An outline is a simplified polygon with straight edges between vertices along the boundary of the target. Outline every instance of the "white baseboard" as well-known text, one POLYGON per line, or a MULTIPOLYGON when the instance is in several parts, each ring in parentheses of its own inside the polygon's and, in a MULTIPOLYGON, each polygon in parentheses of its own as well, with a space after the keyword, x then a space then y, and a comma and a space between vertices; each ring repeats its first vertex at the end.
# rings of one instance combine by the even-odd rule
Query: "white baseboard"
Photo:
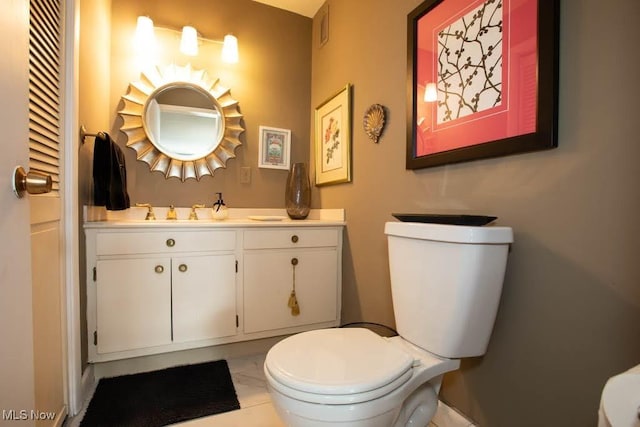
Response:
POLYGON ((83 402, 87 401, 88 397, 90 397, 92 393, 96 383, 94 373, 94 368, 92 365, 88 365, 84 371, 81 380, 81 393, 83 402))
POLYGON ((284 338, 283 336, 260 339, 219 345, 215 346, 192 349, 119 360, 90 364, 93 368, 93 377, 97 381, 102 378, 118 376, 163 369, 175 366, 205 362, 222 359, 235 358, 258 354, 265 354, 276 343, 284 338))
POLYGON ((436 413, 430 423, 437 427, 477 427, 474 423, 466 418, 460 413, 443 402, 439 400, 438 408, 436 413))
POLYGON ((92 365, 88 365, 85 369, 82 374, 80 385, 80 398, 78 403, 77 401, 77 407, 71 408, 70 407, 69 416, 71 418, 78 416, 85 409, 87 404, 91 398, 95 389, 96 383, 94 373, 94 369, 92 365))

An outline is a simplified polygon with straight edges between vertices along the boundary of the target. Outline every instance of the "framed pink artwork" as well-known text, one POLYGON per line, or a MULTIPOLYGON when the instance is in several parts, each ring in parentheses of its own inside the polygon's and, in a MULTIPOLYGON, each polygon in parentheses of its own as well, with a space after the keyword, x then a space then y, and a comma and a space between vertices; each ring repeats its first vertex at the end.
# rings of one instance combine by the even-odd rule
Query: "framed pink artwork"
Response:
POLYGON ((557 147, 558 49, 559 0, 426 0, 408 15, 408 107, 406 168, 413 169, 552 148, 557 147))

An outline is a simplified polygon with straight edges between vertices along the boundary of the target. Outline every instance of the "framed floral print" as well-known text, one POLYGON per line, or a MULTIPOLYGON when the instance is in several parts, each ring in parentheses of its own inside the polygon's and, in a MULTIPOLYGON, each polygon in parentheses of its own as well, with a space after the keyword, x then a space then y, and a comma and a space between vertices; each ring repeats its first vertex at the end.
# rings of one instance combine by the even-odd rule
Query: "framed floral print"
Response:
POLYGON ((351 182, 351 85, 347 84, 344 88, 318 106, 315 111, 315 182, 318 186, 322 185, 351 182))

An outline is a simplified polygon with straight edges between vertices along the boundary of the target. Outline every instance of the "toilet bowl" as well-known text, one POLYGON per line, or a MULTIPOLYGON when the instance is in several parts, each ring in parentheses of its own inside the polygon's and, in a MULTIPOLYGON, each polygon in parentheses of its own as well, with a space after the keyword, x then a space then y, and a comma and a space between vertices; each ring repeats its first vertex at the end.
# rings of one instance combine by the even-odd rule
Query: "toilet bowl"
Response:
POLYGON ((609 378, 605 384, 602 393, 599 411, 598 427, 640 427, 640 365, 638 365, 622 373, 609 378))
POLYGON ((288 426, 321 426, 332 425, 382 427, 405 425, 413 416, 413 426, 427 425, 437 406, 437 395, 442 375, 459 367, 459 360, 443 358, 427 352, 398 337, 384 338, 365 328, 337 328, 316 330, 292 336, 275 345, 267 355, 264 368, 271 397, 280 416, 288 426), (403 405, 413 393, 418 393, 415 404, 400 414, 403 405), (400 424, 393 423, 402 420, 400 424))
POLYGON ((443 375, 459 367, 461 357, 479 356, 485 353, 494 322, 502 287, 509 245, 514 237, 509 227, 477 227, 408 223, 386 223, 385 230, 389 243, 389 258, 394 311, 399 337, 384 338, 365 328, 340 328, 309 331, 286 338, 272 347, 266 356, 264 370, 273 404, 285 424, 291 427, 311 427, 332 425, 356 427, 427 426, 437 409, 438 395, 443 375))

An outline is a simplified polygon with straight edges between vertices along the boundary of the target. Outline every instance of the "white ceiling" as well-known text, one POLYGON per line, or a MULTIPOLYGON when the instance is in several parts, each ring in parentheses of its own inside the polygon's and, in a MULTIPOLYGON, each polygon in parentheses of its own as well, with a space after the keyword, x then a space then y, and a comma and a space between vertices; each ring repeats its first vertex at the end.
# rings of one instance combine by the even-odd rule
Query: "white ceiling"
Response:
POLYGON ((320 8, 324 4, 325 0, 253 0, 255 1, 275 7, 290 11, 298 14, 312 18, 320 8))

